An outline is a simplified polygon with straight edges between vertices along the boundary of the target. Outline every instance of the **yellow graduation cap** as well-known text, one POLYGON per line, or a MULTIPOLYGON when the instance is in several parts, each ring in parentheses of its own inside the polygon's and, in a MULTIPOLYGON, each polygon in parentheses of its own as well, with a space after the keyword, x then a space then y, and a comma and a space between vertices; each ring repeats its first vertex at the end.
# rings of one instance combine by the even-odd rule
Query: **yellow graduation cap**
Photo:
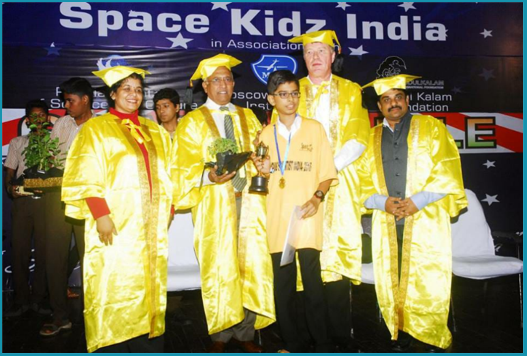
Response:
POLYGON ((331 30, 324 30, 303 34, 299 36, 289 39, 289 42, 296 43, 302 43, 305 47, 305 45, 310 43, 319 42, 327 44, 331 47, 335 46, 333 42, 334 40, 338 46, 338 53, 341 54, 341 47, 337 37, 335 31, 331 30))
POLYGON ((406 89, 406 84, 411 81, 415 79, 421 78, 421 76, 416 76, 403 74, 399 74, 394 76, 381 78, 375 80, 363 86, 362 89, 368 87, 373 86, 377 94, 377 95, 381 95, 391 89, 397 88, 398 89, 406 89))
POLYGON ((125 66, 116 66, 108 68, 98 71, 91 72, 95 75, 103 80, 108 87, 110 87, 117 82, 129 76, 133 73, 136 73, 140 75, 145 79, 145 74, 151 74, 151 73, 143 69, 125 66))
POLYGON ((190 79, 190 86, 192 86, 192 80, 204 79, 212 75, 217 68, 223 66, 231 70, 231 68, 243 62, 229 55, 223 54, 217 54, 219 55, 202 60, 199 64, 196 70, 190 79))

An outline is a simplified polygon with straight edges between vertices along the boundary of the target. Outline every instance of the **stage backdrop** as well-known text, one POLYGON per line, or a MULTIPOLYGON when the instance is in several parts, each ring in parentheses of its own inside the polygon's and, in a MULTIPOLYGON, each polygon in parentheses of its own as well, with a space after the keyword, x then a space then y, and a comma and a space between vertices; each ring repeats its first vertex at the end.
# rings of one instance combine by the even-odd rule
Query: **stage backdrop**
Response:
MULTIPOLYGON (((219 53, 229 53, 244 62, 234 69, 236 84, 233 102, 263 112, 272 108, 267 104, 265 86, 268 75, 276 69, 290 69, 301 77, 306 74, 301 45, 286 41, 302 33, 326 29, 335 30, 341 43, 344 66, 340 75, 363 85, 375 79, 378 74, 400 72, 423 76, 411 84, 411 109, 413 113, 429 114, 443 120, 458 143, 462 159, 465 186, 474 191, 482 203, 491 229, 522 233, 523 94, 523 3, 308 3, 87 3, 3 3, 3 59, 2 138, 4 159, 11 139, 27 130, 22 122, 24 104, 31 99, 38 98, 47 102, 56 117, 64 114, 58 84, 74 76, 86 77, 96 89, 104 84, 91 72, 116 65, 127 65, 148 69, 152 74, 147 76, 143 114, 153 119, 153 94, 163 87, 176 88, 182 96, 199 61, 219 53)), ((3 192, 3 217, 4 253, 10 241, 10 201, 3 192)), ((189 110, 202 104, 205 97, 200 84, 195 82, 193 101, 189 110)), ((97 91, 93 108, 99 114, 109 109, 102 93, 97 91)), ((380 117, 372 98, 365 97, 373 125, 380 117)), ((4 270, 10 261, 4 257, 4 270)))

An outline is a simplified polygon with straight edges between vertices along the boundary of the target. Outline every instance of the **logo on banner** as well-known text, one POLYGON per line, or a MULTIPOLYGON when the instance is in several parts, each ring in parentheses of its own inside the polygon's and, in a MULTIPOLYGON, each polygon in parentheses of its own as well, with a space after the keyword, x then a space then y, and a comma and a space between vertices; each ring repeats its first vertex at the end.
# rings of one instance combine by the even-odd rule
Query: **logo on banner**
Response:
POLYGON ((98 70, 101 70, 109 68, 116 66, 129 66, 129 65, 126 60, 122 57, 118 55, 111 55, 107 57, 103 59, 104 58, 100 58, 97 62, 98 70))
MULTIPOLYGON (((389 56, 379 66, 376 72, 377 78, 381 78, 393 76, 400 74, 416 74, 407 71, 407 67, 405 62, 401 57, 395 56, 389 56)), ((431 89, 444 90, 444 80, 429 80, 420 78, 422 79, 416 79, 407 84, 406 89, 431 89)), ((452 96, 449 94, 440 96, 436 94, 425 94, 421 92, 417 94, 417 99, 428 101, 431 101, 436 98, 440 101, 452 101, 452 96)), ((431 109, 433 110, 424 110, 427 111, 444 111, 440 109, 438 110, 431 109)))
POLYGON ((295 74, 296 74, 297 70, 297 63, 295 59, 289 56, 283 55, 262 55, 258 61, 251 64, 252 69, 255 75, 263 84, 267 84, 268 78, 271 73, 277 70, 289 70, 295 74))
POLYGON ((381 63, 376 72, 377 74, 377 78, 382 78, 389 77, 401 74, 403 69, 406 70, 407 68, 405 63, 403 59, 399 57, 395 56, 388 57, 381 63))

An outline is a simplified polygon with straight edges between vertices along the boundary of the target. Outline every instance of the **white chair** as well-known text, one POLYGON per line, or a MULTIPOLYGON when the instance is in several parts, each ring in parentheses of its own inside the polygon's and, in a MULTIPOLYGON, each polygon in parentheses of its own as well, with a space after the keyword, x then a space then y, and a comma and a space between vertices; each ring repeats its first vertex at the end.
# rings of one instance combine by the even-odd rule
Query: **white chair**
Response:
POLYGON ((199 289, 201 288, 200 272, 198 262, 195 253, 193 243, 193 225, 190 211, 185 212, 178 212, 174 217, 169 230, 169 246, 167 291, 177 291, 199 289))
MULTIPOLYGON (((452 267, 454 275, 460 277, 479 280, 485 280, 502 276, 518 274, 520 299, 521 327, 523 328, 522 276, 523 272, 523 261, 518 258, 512 257, 498 256, 495 253, 493 235, 486 221, 482 207, 477 197, 471 190, 465 189, 468 200, 468 208, 464 213, 460 214, 456 222, 452 223, 452 249, 453 259, 452 267)), ((452 302, 452 315, 454 323, 453 330, 456 331, 453 304, 452 302)), ((516 237, 517 246, 522 243, 521 238, 516 237)), ((500 237, 505 237, 502 233, 500 237)), ((518 257, 520 256, 518 247, 518 257)))

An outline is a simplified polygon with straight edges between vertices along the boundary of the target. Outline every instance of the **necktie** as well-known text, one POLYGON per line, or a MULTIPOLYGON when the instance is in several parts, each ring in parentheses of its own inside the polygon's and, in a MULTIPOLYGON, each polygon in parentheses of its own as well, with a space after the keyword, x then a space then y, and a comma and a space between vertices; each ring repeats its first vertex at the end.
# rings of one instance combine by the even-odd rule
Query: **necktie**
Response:
MULTIPOLYGON (((227 106, 223 106, 219 108, 221 111, 225 111, 226 113, 224 117, 224 126, 226 138, 231 139, 237 142, 234 133, 234 129, 231 115, 229 114, 229 110, 227 106)), ((237 192, 242 191, 246 184, 246 178, 241 178, 238 170, 232 181, 233 186, 237 192)))

